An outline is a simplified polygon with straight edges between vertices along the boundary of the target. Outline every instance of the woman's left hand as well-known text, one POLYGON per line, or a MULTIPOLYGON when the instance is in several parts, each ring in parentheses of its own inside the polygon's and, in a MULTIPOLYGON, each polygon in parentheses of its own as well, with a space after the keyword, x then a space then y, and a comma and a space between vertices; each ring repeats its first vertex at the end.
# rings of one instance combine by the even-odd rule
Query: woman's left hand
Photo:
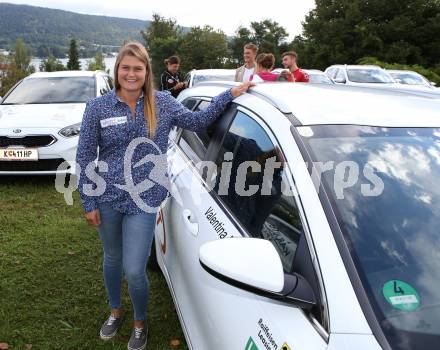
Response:
POLYGON ((252 82, 246 82, 232 88, 231 91, 232 96, 235 98, 246 92, 249 88, 255 86, 256 84, 252 82))

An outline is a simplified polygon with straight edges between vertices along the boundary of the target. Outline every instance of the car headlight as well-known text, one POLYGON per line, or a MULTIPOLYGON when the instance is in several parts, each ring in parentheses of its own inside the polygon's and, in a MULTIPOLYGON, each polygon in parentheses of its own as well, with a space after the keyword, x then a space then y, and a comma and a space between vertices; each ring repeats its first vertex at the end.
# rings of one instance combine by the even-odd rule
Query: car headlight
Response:
POLYGON ((81 123, 76 123, 78 124, 71 125, 64 128, 60 130, 59 134, 62 136, 67 137, 71 137, 78 136, 80 132, 81 123))

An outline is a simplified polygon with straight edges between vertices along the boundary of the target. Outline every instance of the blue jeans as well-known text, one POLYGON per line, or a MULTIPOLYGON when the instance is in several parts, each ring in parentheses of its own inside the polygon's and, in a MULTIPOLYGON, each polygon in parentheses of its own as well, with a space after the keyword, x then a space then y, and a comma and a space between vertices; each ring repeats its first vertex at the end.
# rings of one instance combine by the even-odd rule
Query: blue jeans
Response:
POLYGON ((113 209, 109 203, 103 203, 98 206, 101 218, 101 223, 98 230, 102 243, 104 252, 103 267, 104 280, 108 296, 109 302, 111 308, 117 308, 121 307, 121 292, 122 272, 123 270, 127 280, 129 292, 133 306, 134 314, 134 320, 145 320, 148 306, 149 289, 146 268, 147 261, 150 254, 154 233, 156 215, 151 213, 145 213, 130 215, 121 213, 113 209))

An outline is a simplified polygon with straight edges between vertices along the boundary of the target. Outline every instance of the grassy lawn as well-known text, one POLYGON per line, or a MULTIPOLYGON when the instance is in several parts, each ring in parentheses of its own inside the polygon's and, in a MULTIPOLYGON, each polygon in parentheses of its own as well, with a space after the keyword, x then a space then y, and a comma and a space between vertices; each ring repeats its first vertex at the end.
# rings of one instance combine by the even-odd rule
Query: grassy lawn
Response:
MULTIPOLYGON (((9 349, 126 349, 131 329, 132 309, 125 282, 123 294, 123 301, 127 317, 118 335, 111 342, 104 342, 99 339, 99 328, 108 315, 109 310, 102 278, 102 251, 98 235, 95 229, 86 225, 79 200, 78 192, 74 194, 74 206, 68 206, 60 193, 56 192, 53 177, 0 177, 0 343, 4 342, 9 344, 9 349)), ((177 316, 165 281, 161 273, 149 271, 150 285, 150 308, 148 319, 150 333, 148 350, 163 350, 172 349, 169 341, 177 339, 181 344, 173 349, 187 349, 177 316)))

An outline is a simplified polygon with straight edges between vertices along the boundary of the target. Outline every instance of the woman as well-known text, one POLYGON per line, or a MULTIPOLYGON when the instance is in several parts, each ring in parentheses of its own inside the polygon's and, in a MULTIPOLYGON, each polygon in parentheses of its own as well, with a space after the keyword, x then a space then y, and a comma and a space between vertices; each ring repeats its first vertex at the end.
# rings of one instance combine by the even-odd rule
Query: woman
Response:
POLYGON ((262 53, 257 56, 256 60, 257 66, 256 72, 251 76, 250 81, 258 82, 267 81, 285 81, 294 82, 293 78, 291 74, 286 75, 286 73, 280 74, 270 72, 274 68, 275 59, 274 55, 270 53, 262 53))
POLYGON ((111 310, 111 314, 101 327, 100 335, 103 340, 111 339, 116 333, 122 321, 121 298, 121 280, 123 271, 128 282, 129 292, 134 311, 134 326, 128 345, 129 350, 145 349, 147 338, 147 329, 146 320, 149 290, 145 268, 150 253, 154 232, 155 214, 141 209, 138 199, 149 208, 157 208, 168 193, 166 188, 155 183, 134 198, 127 182, 127 168, 131 176, 128 180, 135 185, 149 178, 149 173, 156 169, 148 162, 139 166, 139 161, 160 151, 162 155, 166 155, 169 131, 174 126, 195 130, 203 129, 217 118, 232 99, 247 91, 252 84, 245 83, 228 90, 214 98, 209 108, 199 112, 190 112, 167 92, 154 91, 152 70, 146 49, 140 43, 132 42, 126 44, 119 53, 114 68, 115 88, 110 92, 87 103, 82 123, 77 153, 77 162, 80 168, 79 189, 87 222, 98 229, 104 252, 103 271, 105 284, 111 310), (94 172, 96 167, 94 161, 98 157, 99 176, 94 172), (150 141, 133 146, 137 140, 150 141))
POLYGON ((186 83, 182 80, 180 75, 178 71, 180 67, 180 58, 177 56, 172 56, 167 59, 164 62, 166 66, 166 70, 161 74, 161 91, 170 91, 173 97, 177 97, 181 91, 186 88, 186 83))

